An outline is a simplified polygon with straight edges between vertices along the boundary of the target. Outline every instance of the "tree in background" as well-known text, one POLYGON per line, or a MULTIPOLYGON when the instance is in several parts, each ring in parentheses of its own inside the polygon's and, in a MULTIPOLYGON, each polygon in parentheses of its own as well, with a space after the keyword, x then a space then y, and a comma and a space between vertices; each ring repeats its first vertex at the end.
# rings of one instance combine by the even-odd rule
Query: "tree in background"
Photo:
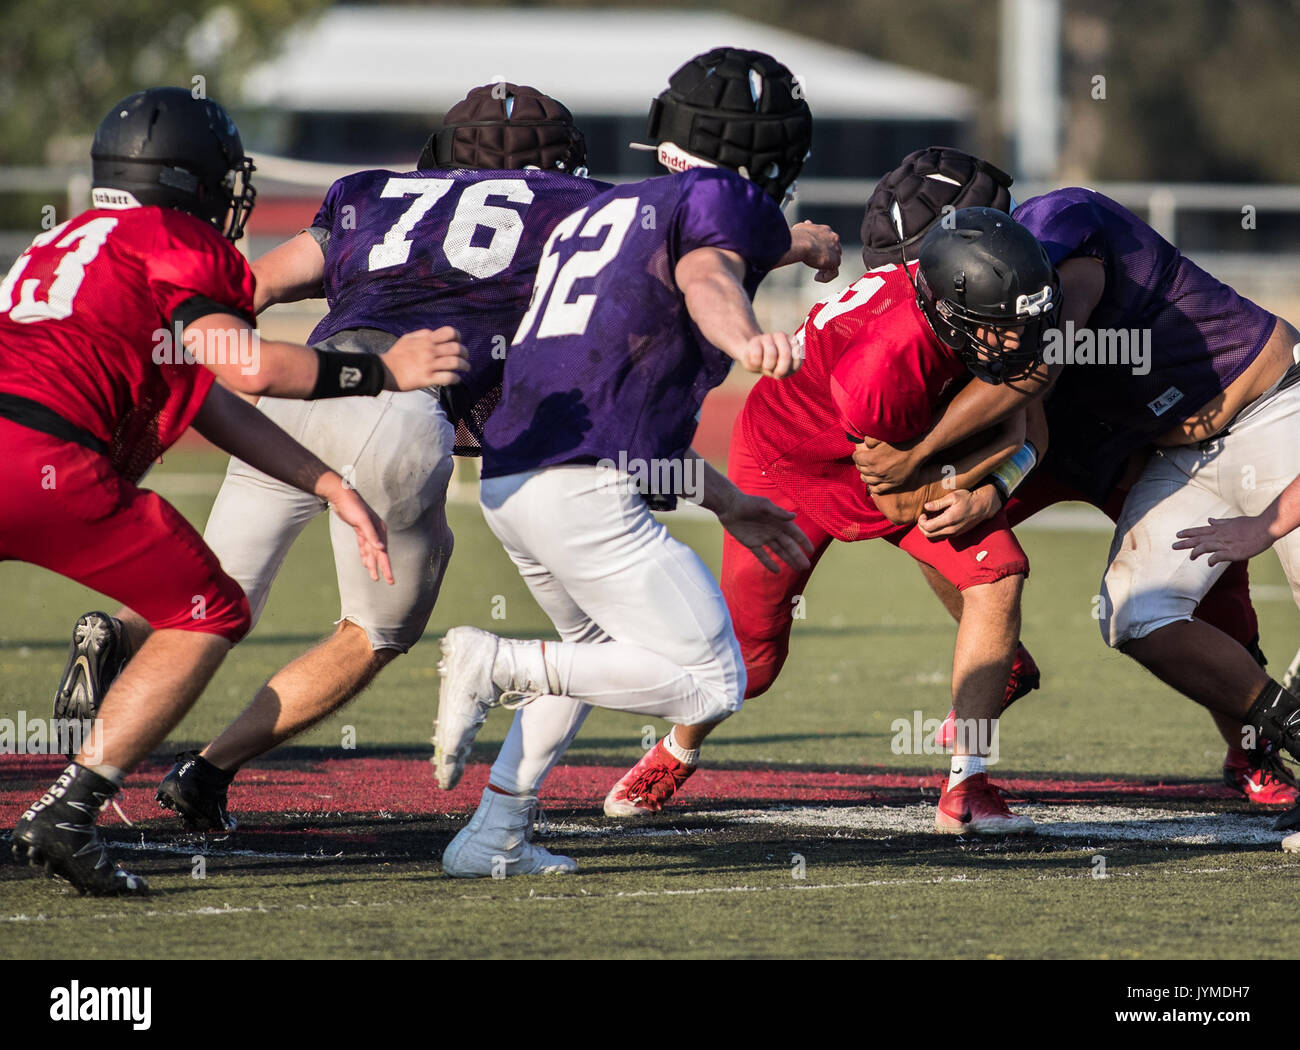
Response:
POLYGON ((287 29, 329 6, 329 0, 245 0, 217 7, 177 4, 172 0, 68 0, 53 6, 46 0, 6 0, 0 7, 0 165, 84 161, 90 134, 113 102, 139 89, 164 84, 201 87, 208 96, 224 101, 237 97, 239 77, 251 63, 276 49, 287 29))
MULTIPOLYGON (((1062 175, 1074 179, 1291 181, 1300 169, 1300 137, 1291 134, 1292 114, 1300 112, 1300 76, 1295 76, 1293 56, 1300 52, 1300 0, 1064 0, 1062 84, 1063 112, 1062 175), (1105 98, 1096 97, 1095 77, 1105 76, 1105 98)), ((237 105, 238 79, 244 70, 278 46, 286 29, 328 7, 331 0, 236 0, 215 9, 193 10, 162 0, 67 0, 53 9, 47 0, 7 0, 0 8, 0 165, 81 159, 85 138, 111 102, 140 87, 162 83, 188 84, 201 74, 212 97, 237 105), (71 145, 51 133, 80 136, 71 145)), ((969 85, 985 100, 978 126, 980 147, 994 160, 1007 161, 996 117, 1000 6, 996 0, 588 0, 459 0, 469 6, 719 9, 969 85)))

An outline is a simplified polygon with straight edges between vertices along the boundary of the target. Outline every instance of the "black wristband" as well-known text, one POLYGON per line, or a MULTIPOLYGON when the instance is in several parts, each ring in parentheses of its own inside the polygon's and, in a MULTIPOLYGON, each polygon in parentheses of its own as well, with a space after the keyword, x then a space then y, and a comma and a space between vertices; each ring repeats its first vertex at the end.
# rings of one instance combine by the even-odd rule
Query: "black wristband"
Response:
POLYGON ((1001 499, 1001 505, 1000 509, 1004 509, 1009 501, 1010 494, 1005 488, 1004 484, 1001 479, 993 475, 988 475, 977 488, 986 485, 992 486, 1001 499))
POLYGON ((316 349, 318 372, 315 384, 307 399, 311 400, 349 396, 375 396, 383 391, 386 371, 378 356, 373 354, 338 351, 327 351, 316 349))

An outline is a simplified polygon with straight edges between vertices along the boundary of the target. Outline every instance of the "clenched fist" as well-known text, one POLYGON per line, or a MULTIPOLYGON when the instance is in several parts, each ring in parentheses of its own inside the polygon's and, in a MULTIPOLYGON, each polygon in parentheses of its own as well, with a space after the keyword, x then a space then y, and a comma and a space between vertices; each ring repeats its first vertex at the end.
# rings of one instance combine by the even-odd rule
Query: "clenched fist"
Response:
POLYGON ((796 340, 785 332, 760 333, 747 341, 739 359, 743 367, 749 372, 759 372, 766 376, 779 379, 792 374, 801 366, 803 354, 796 340))
POLYGON ((817 271, 815 280, 820 283, 826 283, 838 276, 842 255, 840 236, 829 226, 814 224, 807 219, 791 227, 792 249, 805 265, 817 271))
POLYGON ((388 374, 385 381, 385 389, 405 391, 434 386, 447 386, 460 382, 460 373, 469 370, 469 360, 456 329, 446 326, 435 330, 420 329, 403 335, 380 359, 385 364, 388 374))

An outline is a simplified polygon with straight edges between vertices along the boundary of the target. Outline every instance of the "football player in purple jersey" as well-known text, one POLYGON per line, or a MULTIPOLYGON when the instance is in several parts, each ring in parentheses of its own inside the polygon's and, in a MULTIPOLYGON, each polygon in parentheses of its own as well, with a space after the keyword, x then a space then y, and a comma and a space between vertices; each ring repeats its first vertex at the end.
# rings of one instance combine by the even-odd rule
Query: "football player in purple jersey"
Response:
MULTIPOLYGON (((444 639, 435 761, 440 788, 454 787, 489 708, 502 703, 518 708, 475 815, 442 855, 444 872, 459 878, 573 872, 576 863, 533 844, 531 830, 538 789, 594 705, 687 725, 723 719, 741 707, 745 669, 720 587, 702 561, 650 513, 684 495, 714 512, 727 530, 774 570, 778 559, 806 569, 808 542, 787 513, 768 500, 745 495, 690 450, 701 402, 734 363, 779 379, 794 372, 800 361, 789 335, 760 329, 749 302, 766 272, 797 260, 826 268, 799 226, 793 238, 778 208, 790 192, 811 144, 811 113, 788 69, 766 54, 720 47, 681 66, 652 105, 649 130, 661 161, 677 174, 620 186, 599 195, 556 227, 545 249, 530 307, 508 352, 502 400, 485 429, 481 499, 486 519, 561 635, 561 642, 508 640, 471 627, 455 627, 444 639)), ((667 745, 675 760, 691 760, 669 735, 667 745)))
MULTIPOLYGON (((1300 757, 1300 701, 1267 674, 1244 644, 1192 613, 1228 566, 1225 560, 1190 558, 1176 539, 1179 531, 1213 518, 1262 514, 1300 472, 1300 332, 1206 273, 1125 208, 1095 191, 1071 187, 1028 200, 1013 214, 1041 240, 1060 273, 1064 299, 1061 338, 1029 385, 1000 387, 975 385, 960 394, 928 435, 908 450, 881 445, 854 453, 865 478, 875 485, 894 486, 933 450, 943 447, 1048 388, 1096 421, 1096 447, 1083 457, 1082 486, 1104 494, 1132 462, 1100 596, 1101 627, 1106 642, 1134 658, 1163 681, 1226 719, 1242 723, 1242 747, 1256 750, 1270 745, 1300 757)), ((1273 542, 1295 594, 1300 595, 1300 538, 1290 533, 1273 542)))
MULTIPOLYGON (((450 326, 459 331, 471 363, 462 390, 435 388, 298 408, 292 401, 262 399, 261 411, 310 448, 342 464, 347 483, 370 496, 388 523, 388 550, 396 585, 379 585, 352 567, 350 531, 330 517, 341 606, 336 629, 327 639, 273 675, 237 719, 200 752, 184 752, 158 789, 158 801, 179 813, 191 830, 230 830, 235 824, 227 809, 227 787, 241 765, 304 731, 359 694, 383 667, 420 640, 437 597, 454 543, 444 512, 453 453, 476 454, 482 425, 499 395, 504 349, 528 306, 532 280, 548 237, 558 221, 609 187, 585 178, 585 143, 566 106, 531 87, 497 83, 475 88, 449 111, 443 127, 428 140, 414 172, 362 171, 333 184, 311 226, 255 262, 255 308, 325 295, 330 308, 309 339, 316 347, 365 355, 383 352, 406 331, 450 326), (355 400, 367 400, 367 410, 335 409, 355 400)), ((325 505, 233 458, 204 533, 226 569, 247 593, 255 624, 291 544, 325 505)), ((100 689, 117 669, 92 658, 90 675, 71 664, 58 693, 62 701, 100 689)), ((105 630, 78 630, 83 646, 121 635, 117 621, 91 613, 105 630)), ((117 614, 138 634, 132 611, 117 614)))

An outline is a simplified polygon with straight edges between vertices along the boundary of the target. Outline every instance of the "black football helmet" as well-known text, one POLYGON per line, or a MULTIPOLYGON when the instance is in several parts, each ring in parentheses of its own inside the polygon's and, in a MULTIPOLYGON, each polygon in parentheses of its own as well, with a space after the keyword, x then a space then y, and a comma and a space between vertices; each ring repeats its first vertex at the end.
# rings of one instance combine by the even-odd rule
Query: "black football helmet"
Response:
POLYGON ((420 170, 463 168, 500 170, 534 168, 585 175, 586 145, 582 132, 575 125, 571 113, 562 103, 529 86, 498 82, 474 88, 447 112, 443 126, 429 138, 417 162, 420 170))
POLYGON ((692 58, 671 76, 668 88, 652 101, 646 131, 663 164, 671 170, 685 170, 700 161, 738 171, 782 205, 788 200, 811 147, 812 116, 800 86, 788 68, 766 53, 732 48, 718 48, 692 58))
POLYGON ((129 96, 114 107, 97 128, 92 145, 93 202, 96 206, 159 205, 185 211, 214 225, 232 242, 240 239, 256 195, 250 177, 255 165, 244 153, 238 130, 225 110, 211 99, 195 98, 187 88, 152 88, 129 96))
POLYGON ((916 245, 946 211, 971 207, 989 207, 1010 213, 1012 203, 1009 188, 1014 180, 1010 175, 993 165, 972 155, 951 147, 933 146, 910 153, 895 169, 880 180, 868 201, 861 228, 864 263, 868 269, 903 261, 904 255, 914 255, 916 245))
POLYGON ((1041 243, 1025 228, 999 209, 981 207, 960 209, 932 227, 921 243, 916 278, 918 304, 937 336, 960 355, 973 374, 985 382, 996 384, 1026 378, 1041 362, 1042 332, 1057 325, 1060 307, 1060 280, 1041 243))

